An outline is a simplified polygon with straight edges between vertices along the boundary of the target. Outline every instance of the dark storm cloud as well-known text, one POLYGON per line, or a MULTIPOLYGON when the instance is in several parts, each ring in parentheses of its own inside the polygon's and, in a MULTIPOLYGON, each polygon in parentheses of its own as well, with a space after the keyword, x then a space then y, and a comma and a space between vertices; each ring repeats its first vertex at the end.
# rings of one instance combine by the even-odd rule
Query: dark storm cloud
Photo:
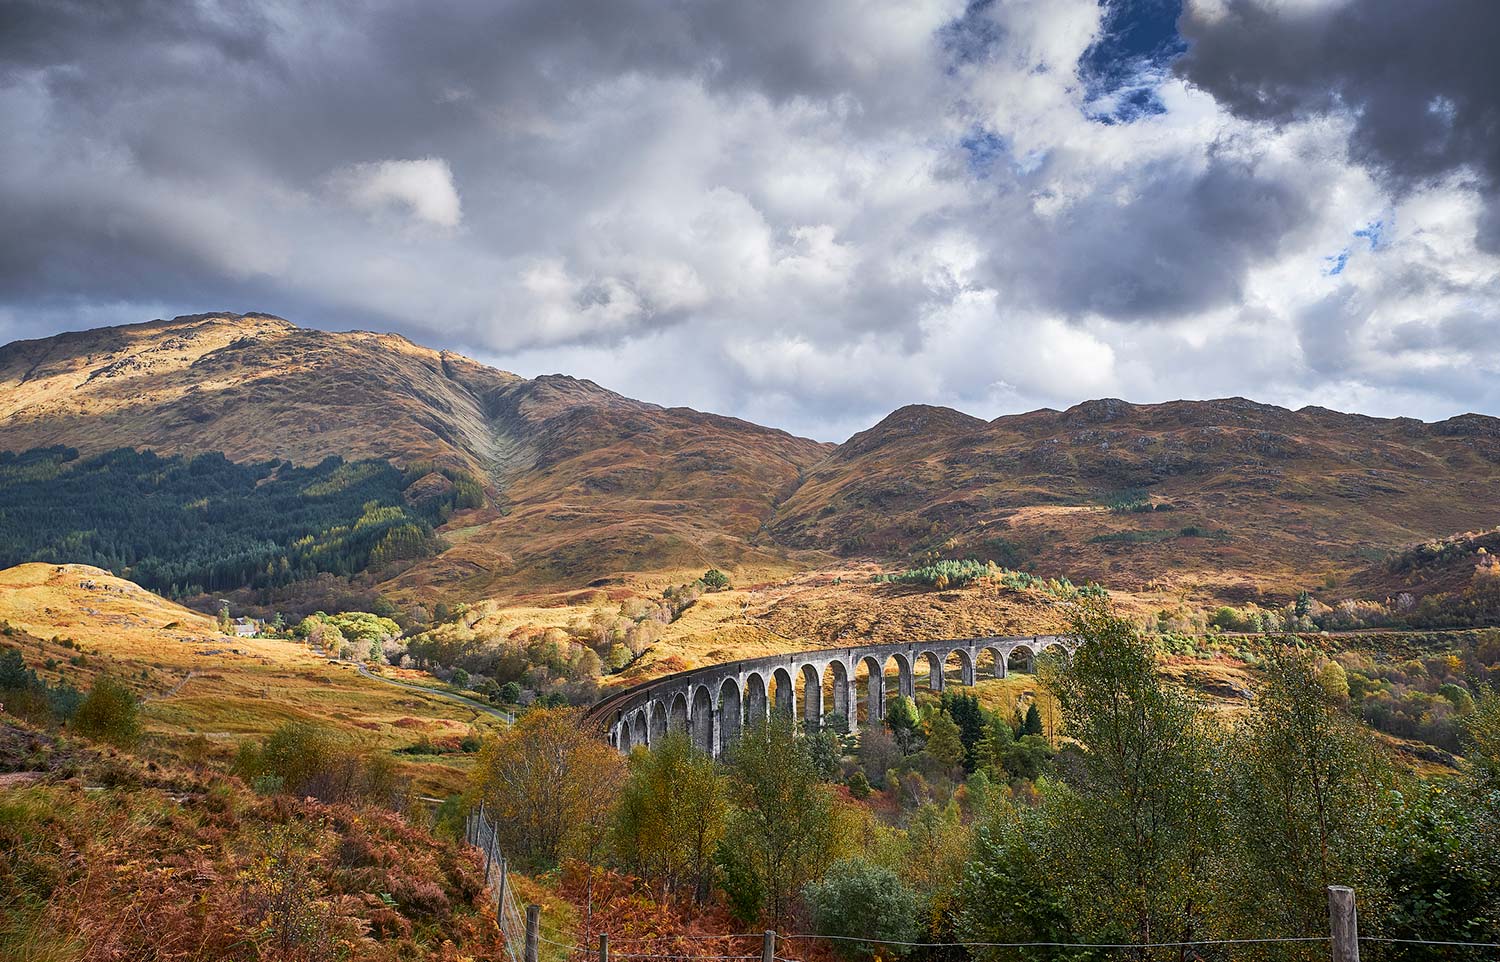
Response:
MULTIPOLYGON (((715 408, 831 438, 869 424, 902 400, 962 403, 986 414, 1096 394, 1259 393, 1286 337, 1309 354, 1307 382, 1276 368, 1279 397, 1298 400, 1333 375, 1361 398, 1383 356, 1420 350, 1462 363, 1494 353, 1471 335, 1488 314, 1466 250, 1449 250, 1442 224, 1411 244, 1395 216, 1379 249, 1349 234, 1382 210, 1328 213, 1352 188, 1343 152, 1296 140, 1300 119, 1359 107, 1378 119, 1397 85, 1347 56, 1337 77, 1305 61, 1328 51, 1341 14, 1307 19, 1305 37, 1241 4, 1232 13, 1272 64, 1243 57, 1225 30, 1190 9, 1181 19, 1194 44, 1186 75, 1225 106, 1174 79, 1176 0, 903 0, 731 2, 640 0, 260 3, 159 0, 12 2, 0 15, 0 339, 212 309, 265 310, 318 326, 387 328, 533 374, 562 369, 653 400, 715 408), (1243 384, 1193 378, 1210 347, 1173 333, 1237 316, 1243 384), (1431 301, 1433 321, 1396 315, 1371 328, 1374 305, 1431 301), (1323 259, 1348 246, 1344 272, 1326 279, 1323 259)), ((1479 91, 1433 67, 1419 88, 1437 159, 1357 126, 1355 156, 1408 194, 1465 163, 1489 182, 1479 91)), ((1394 29, 1440 34, 1442 25, 1411 24, 1384 1, 1374 6, 1394 29)), ((1393 40, 1375 48, 1405 70, 1393 40)))
MULTIPOLYGON (((1189 7, 1179 24, 1191 47, 1177 65, 1183 77, 1212 94, 1225 107, 1243 118, 1281 124, 1335 112, 1352 118, 1350 153, 1401 191, 1454 174, 1472 173, 1492 197, 1500 175, 1500 16, 1500 5, 1489 0, 1362 0, 1323 7, 1273 6, 1260 0, 1227 0, 1222 9, 1189 7)), ((1491 228, 1487 239, 1492 247, 1500 238, 1491 228)))
POLYGON ((1179 161, 1153 163, 1137 173, 1138 184, 1125 203, 1103 190, 1070 207, 1065 216, 1037 226, 1046 243, 1025 248, 1026 275, 1042 283, 1044 301, 1070 314, 1097 313, 1119 321, 1148 322, 1185 316, 1237 302, 1246 272, 1252 265, 1275 254, 1285 237, 1307 221, 1313 201, 1307 184, 1288 179, 1283 172, 1262 171, 1254 158, 1239 156, 1226 146, 1215 146, 1201 170, 1179 161))

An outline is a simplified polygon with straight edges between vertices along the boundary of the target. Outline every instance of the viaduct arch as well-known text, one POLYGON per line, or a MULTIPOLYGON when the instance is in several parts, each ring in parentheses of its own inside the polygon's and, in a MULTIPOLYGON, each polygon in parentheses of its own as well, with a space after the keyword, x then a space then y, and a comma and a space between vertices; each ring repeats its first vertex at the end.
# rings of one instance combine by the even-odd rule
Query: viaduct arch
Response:
POLYGON ((765 721, 773 709, 813 725, 828 716, 845 718, 852 733, 859 730, 861 715, 855 676, 862 666, 868 677, 864 716, 866 723, 884 718, 888 669, 895 667, 896 692, 909 697, 915 694, 918 665, 925 665, 930 689, 941 692, 949 682, 945 670, 956 667, 960 685, 974 685, 982 658, 988 655, 994 678, 1014 670, 1034 670, 1038 656, 1051 649, 1070 656, 1078 642, 1064 635, 991 637, 818 649, 723 663, 666 676, 611 695, 588 709, 586 717, 606 731, 611 745, 626 753, 637 745, 652 746, 669 732, 686 730, 695 746, 717 758, 750 725, 765 721))

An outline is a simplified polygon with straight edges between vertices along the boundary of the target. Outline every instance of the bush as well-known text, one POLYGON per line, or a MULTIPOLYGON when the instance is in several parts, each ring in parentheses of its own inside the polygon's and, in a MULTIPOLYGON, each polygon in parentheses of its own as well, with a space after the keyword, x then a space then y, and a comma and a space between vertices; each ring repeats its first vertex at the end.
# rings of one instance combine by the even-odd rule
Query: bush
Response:
POLYGON ((943 590, 952 587, 960 587, 976 580, 998 577, 1001 570, 993 564, 972 560, 959 560, 945 559, 895 574, 876 575, 874 581, 879 582, 918 584, 943 590))
POLYGON ((710 568, 700 579, 707 588, 712 591, 719 591, 724 590, 730 587, 730 581, 727 575, 723 572, 716 568, 710 568))
MULTIPOLYGON (((804 898, 812 914, 817 934, 859 940, 835 943, 839 951, 851 957, 871 956, 884 943, 914 942, 919 934, 918 922, 921 906, 919 897, 890 869, 854 857, 833 863, 823 878, 805 887, 804 898)), ((886 946, 881 955, 898 955, 905 953, 905 947, 886 946)))
POLYGON ((138 702, 133 692, 109 676, 100 676, 73 715, 72 726, 79 734, 122 747, 129 747, 138 741, 141 734, 138 702))
POLYGON ((270 794, 281 792, 301 796, 310 796, 326 802, 370 801, 396 810, 403 810, 408 799, 409 781, 397 774, 393 760, 386 756, 353 752, 311 724, 288 722, 279 727, 260 746, 248 741, 241 745, 233 766, 234 773, 245 779, 259 792, 270 794))

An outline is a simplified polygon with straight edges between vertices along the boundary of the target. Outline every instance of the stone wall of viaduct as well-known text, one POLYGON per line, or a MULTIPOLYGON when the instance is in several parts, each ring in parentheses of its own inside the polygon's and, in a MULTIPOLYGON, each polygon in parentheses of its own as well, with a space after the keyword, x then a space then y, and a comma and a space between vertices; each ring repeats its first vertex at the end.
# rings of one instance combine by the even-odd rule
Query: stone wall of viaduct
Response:
POLYGON ((868 670, 867 717, 879 721, 884 715, 887 665, 896 665, 900 695, 914 695, 918 665, 925 663, 931 689, 939 692, 945 685, 944 667, 955 658, 962 684, 972 685, 983 654, 992 653, 995 677, 1004 677, 1014 655, 1034 670, 1036 656, 1051 648, 1071 654, 1076 642, 1062 635, 976 638, 821 649, 723 663, 666 676, 611 695, 589 709, 586 716, 606 731, 611 744, 627 753, 636 745, 652 745, 670 731, 687 730, 696 746, 716 757, 737 738, 746 724, 767 719, 772 708, 816 724, 827 715, 846 717, 850 731, 858 731, 857 669, 862 665, 868 670), (825 705, 826 689, 831 691, 831 704, 825 705), (799 705, 798 680, 803 683, 799 705))

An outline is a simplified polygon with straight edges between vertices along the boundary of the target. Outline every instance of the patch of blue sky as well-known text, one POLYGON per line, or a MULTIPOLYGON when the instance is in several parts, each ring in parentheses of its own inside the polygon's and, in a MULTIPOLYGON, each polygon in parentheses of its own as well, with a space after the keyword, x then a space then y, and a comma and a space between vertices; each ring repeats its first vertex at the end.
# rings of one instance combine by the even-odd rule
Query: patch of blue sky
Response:
POLYGON ((1042 166, 1047 156, 1047 150, 1035 150, 1019 156, 1013 152, 1012 145, 1008 139, 985 127, 977 125, 958 141, 970 173, 978 179, 988 178, 999 164, 1005 164, 1015 173, 1023 176, 1034 172, 1042 166))
POLYGON ((977 126, 960 140, 959 145, 966 155, 967 164, 971 173, 980 178, 987 177, 996 162, 1008 158, 1010 153, 1008 145, 1004 138, 985 128, 977 126))
POLYGON ((1365 227, 1353 231, 1352 236, 1364 239, 1368 242, 1369 250, 1374 251, 1380 248, 1384 238, 1385 224, 1383 220, 1370 221, 1365 227))
MULTIPOLYGON (((1365 226, 1356 229, 1351 232, 1352 237, 1366 242, 1368 250, 1373 252, 1381 249, 1387 242, 1385 234, 1388 226, 1386 219, 1368 221, 1365 226)), ((1346 246, 1334 255, 1324 257, 1325 266, 1322 272, 1324 276, 1338 276, 1344 272, 1353 254, 1353 247, 1346 246)))
POLYGON ((1188 47, 1176 28, 1182 9, 1182 0, 1099 0, 1103 11, 1099 34, 1078 62, 1078 75, 1085 85, 1086 99, 1085 113, 1092 119, 1105 124, 1126 123, 1167 112, 1156 90, 1170 76, 1172 64, 1188 47))

